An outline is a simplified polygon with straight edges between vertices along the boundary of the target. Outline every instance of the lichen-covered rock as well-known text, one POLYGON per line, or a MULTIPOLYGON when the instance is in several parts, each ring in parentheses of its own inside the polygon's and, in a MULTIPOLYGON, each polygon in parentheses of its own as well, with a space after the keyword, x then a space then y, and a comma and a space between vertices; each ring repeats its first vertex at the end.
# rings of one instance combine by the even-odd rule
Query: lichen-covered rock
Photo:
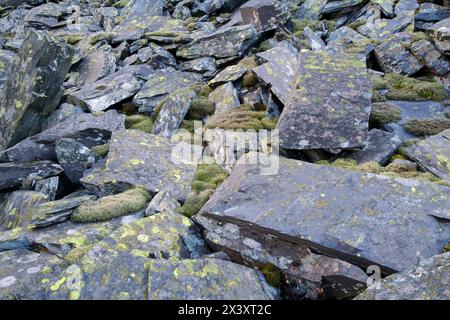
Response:
POLYGON ((225 58, 242 56, 248 48, 258 41, 259 34, 253 26, 249 25, 245 25, 243 26, 226 28, 226 29, 218 31, 212 34, 201 37, 182 47, 177 52, 177 56, 187 59, 194 59, 206 56, 211 56, 217 58, 225 58))
POLYGON ((0 112, 0 151, 39 131, 44 117, 56 108, 60 98, 61 86, 70 67, 73 52, 65 42, 45 32, 32 31, 29 31, 19 52, 17 60, 10 70, 8 78, 5 82, 1 97, 2 104, 0 112))
POLYGON ((197 214, 193 220, 202 227, 206 243, 215 251, 223 251, 236 263, 243 264, 249 267, 263 269, 267 264, 271 264, 278 268, 283 276, 283 280, 280 284, 283 297, 296 298, 323 299, 333 294, 328 292, 329 286, 325 283, 324 278, 334 279, 340 285, 340 294, 336 298, 346 298, 353 297, 364 289, 367 276, 361 269, 349 263, 312 253, 305 245, 299 245, 284 241, 274 237, 257 232, 248 228, 242 227, 229 223, 223 223, 197 214))
POLYGON ((106 143, 109 139, 112 131, 125 129, 125 116, 117 113, 114 109, 97 115, 86 113, 78 113, 68 117, 53 126, 47 130, 33 136, 24 140, 12 147, 0 152, 0 161, 4 162, 17 161, 50 160, 56 160, 55 143, 58 139, 67 138, 72 138, 89 147, 106 143))
POLYGON ((85 173, 81 181, 85 187, 99 195, 105 195, 122 191, 129 186, 142 186, 154 194, 164 189, 168 190, 179 200, 184 200, 189 192, 196 168, 196 163, 190 159, 190 153, 185 160, 181 154, 177 153, 176 144, 171 143, 168 139, 136 130, 124 130, 114 132, 111 138, 110 147, 107 160, 105 164, 85 173))
POLYGON ((247 72, 247 68, 242 66, 237 65, 233 65, 233 66, 228 67, 223 70, 216 75, 212 80, 210 80, 208 84, 212 87, 216 87, 218 86, 226 83, 235 81, 239 79, 247 72))
POLYGON ((201 77, 197 74, 188 72, 183 72, 170 69, 161 69, 163 70, 158 70, 150 76, 142 88, 135 96, 133 100, 134 103, 139 106, 139 111, 144 113, 153 114, 156 107, 170 94, 174 93, 178 90, 187 88, 201 81, 201 77))
POLYGON ((445 130, 445 131, 421 141, 411 146, 405 150, 407 156, 418 163, 421 167, 442 179, 450 181, 450 130, 445 130))
POLYGON ((17 227, 23 227, 29 225, 33 217, 35 207, 41 203, 47 200, 45 195, 39 192, 33 191, 24 191, 15 191, 10 194, 8 198, 0 207, 0 229, 7 230, 13 229, 17 227))
POLYGON ((234 86, 233 86, 232 82, 228 82, 218 87, 208 96, 208 100, 214 103, 215 109, 215 113, 220 113, 229 111, 229 110, 237 108, 240 104, 238 93, 234 86))
POLYGON ((277 298, 276 291, 267 284, 261 274, 254 270, 231 262, 217 259, 204 258, 197 260, 185 260, 174 262, 163 260, 153 260, 149 262, 148 291, 148 300, 199 300, 203 299, 214 300, 225 300, 229 299, 236 300, 271 300, 277 298))
POLYGON ((429 68, 434 71, 438 76, 444 76, 450 72, 450 61, 445 58, 434 46, 431 42, 424 39, 412 43, 410 51, 429 68))
POLYGON ((34 162, 26 162, 4 163, 0 164, 0 176, 2 177, 0 181, 0 190, 21 186, 23 184, 32 184, 33 181, 41 180, 49 177, 56 176, 63 171, 63 168, 58 164, 48 161, 36 161, 34 162))
MULTIPOLYGON (((450 188, 435 184, 371 174, 280 158, 279 171, 274 175, 264 175, 260 173, 260 165, 238 164, 229 177, 215 192, 200 212, 216 219, 250 227, 256 226, 261 230, 287 240, 306 245, 317 252, 353 263, 364 268, 373 264, 379 265, 383 273, 388 274, 409 268, 417 261, 417 254, 425 258, 440 253, 450 234, 450 226, 433 218, 445 214, 449 204, 448 193, 450 188)), ((242 161, 249 160, 246 156, 242 161)))
POLYGON ((424 261, 421 261, 419 265, 406 271, 396 274, 390 276, 381 280, 377 288, 376 284, 370 287, 364 292, 357 296, 355 300, 446 300, 450 299, 449 285, 450 281, 450 252, 434 256, 424 261))
POLYGON ((155 214, 156 213, 171 211, 174 211, 181 206, 179 202, 170 194, 170 192, 169 192, 165 190, 158 192, 153 198, 148 205, 145 212, 145 216, 150 216, 155 214))

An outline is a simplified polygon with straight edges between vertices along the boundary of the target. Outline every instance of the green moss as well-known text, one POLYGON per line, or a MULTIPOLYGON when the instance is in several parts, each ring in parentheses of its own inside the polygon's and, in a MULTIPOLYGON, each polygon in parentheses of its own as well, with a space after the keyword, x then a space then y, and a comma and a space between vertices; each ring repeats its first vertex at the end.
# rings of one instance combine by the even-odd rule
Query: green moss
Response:
POLYGON ((193 120, 201 120, 208 116, 213 114, 215 111, 215 104, 206 98, 199 98, 192 102, 191 106, 186 116, 186 119, 193 120))
POLYGON ((74 45, 83 39, 85 37, 81 34, 72 34, 67 36, 67 43, 71 45, 74 45))
POLYGON ((446 118, 430 118, 428 119, 415 119, 407 120, 403 125, 404 129, 408 132, 414 135, 419 136, 423 136, 434 135, 439 133, 445 130, 450 129, 450 119, 446 118))
POLYGON ((194 129, 195 129, 194 125, 194 121, 196 120, 183 120, 180 127, 185 130, 192 134, 194 134, 194 129))
POLYGON ((388 91, 386 95, 388 99, 396 100, 417 101, 433 100, 434 101, 442 101, 447 97, 447 93, 443 84, 430 81, 423 81, 391 73, 392 74, 385 74, 385 76, 374 81, 374 88, 378 90, 387 89, 388 91))
POLYGON ((109 152, 109 144, 104 144, 100 145, 94 146, 90 149, 97 157, 101 158, 106 156, 109 152))
POLYGON ((258 65, 255 55, 251 55, 241 60, 238 64, 238 66, 241 66, 246 68, 249 70, 250 70, 257 67, 258 65))
POLYGON ((370 119, 371 124, 379 126, 380 125, 398 121, 402 120, 401 119, 401 109, 394 105, 387 103, 377 103, 372 105, 370 119))
POLYGON ((276 120, 267 119, 265 111, 253 111, 251 106, 246 105, 242 105, 241 107, 221 113, 213 115, 207 122, 205 127, 211 129, 215 128, 219 128, 229 130, 247 130, 252 129, 256 131, 268 128, 272 128, 276 120))
POLYGON ((449 252, 450 250, 450 242, 449 242, 443 247, 443 252, 446 253, 444 252, 449 252))
POLYGON ((423 32, 414 32, 412 35, 413 42, 416 42, 422 40, 432 41, 432 37, 429 35, 423 32))
POLYGON ((98 32, 88 37, 88 40, 87 40, 90 45, 94 45, 99 42, 105 40, 108 42, 111 42, 115 34, 110 32, 98 32))
POLYGON ((135 115, 127 116, 125 122, 125 126, 127 129, 131 129, 140 130, 144 132, 151 133, 153 129, 153 124, 154 126, 153 120, 151 117, 141 114, 137 114, 135 115))
POLYGON ((380 93, 379 91, 373 90, 372 95, 372 100, 370 100, 374 103, 379 102, 383 102, 387 101, 387 98, 380 93))
POLYGON ((247 88, 252 87, 256 84, 258 83, 258 79, 256 75, 253 71, 247 71, 244 75, 242 81, 242 85, 247 88))
POLYGON ((281 283, 282 275, 280 270, 274 265, 270 263, 265 263, 261 269, 261 271, 263 274, 268 284, 276 288, 280 288, 281 287, 281 283))
POLYGON ((189 217, 199 212, 202 207, 209 199, 213 192, 227 177, 228 173, 216 164, 199 164, 192 186, 192 190, 185 202, 177 211, 182 214, 189 217))
POLYGON ((96 201, 89 201, 82 204, 74 211, 71 218, 73 222, 82 223, 99 222, 111 220, 111 219, 136 212, 144 208, 151 197, 147 190, 138 187, 126 191, 122 193, 101 198, 96 201))
POLYGON ((191 87, 191 89, 195 91, 199 98, 208 98, 208 97, 213 90, 207 85, 203 84, 197 84, 191 87))

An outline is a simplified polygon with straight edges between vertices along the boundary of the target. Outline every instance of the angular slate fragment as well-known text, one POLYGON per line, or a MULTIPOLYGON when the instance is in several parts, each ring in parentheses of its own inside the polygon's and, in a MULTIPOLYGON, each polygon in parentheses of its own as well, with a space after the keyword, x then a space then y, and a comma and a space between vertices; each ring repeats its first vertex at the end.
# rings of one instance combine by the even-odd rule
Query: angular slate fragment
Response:
POLYGON ((0 98, 2 102, 0 109, 0 151, 16 143, 30 135, 37 133, 41 127, 43 118, 56 108, 60 98, 61 86, 70 67, 73 52, 65 42, 45 32, 32 31, 29 31, 19 52, 17 61, 11 69, 0 98))
POLYGON ((178 49, 177 56, 186 59, 194 59, 206 56, 218 58, 226 58, 238 56, 242 56, 245 52, 249 48, 259 40, 259 34, 253 26, 249 25, 245 25, 243 26, 226 28, 209 35, 204 36, 196 39, 190 43, 178 49))
POLYGON ((159 192, 153 197, 145 211, 145 217, 150 216, 162 212, 168 212, 173 211, 177 208, 181 206, 181 205, 168 191, 164 190, 159 192))
POLYGON ((70 138, 62 138, 57 141, 55 146, 55 150, 57 155, 58 162, 64 169, 64 174, 74 183, 79 183, 80 178, 83 176, 83 172, 88 169, 92 167, 96 160, 96 156, 90 149, 74 139, 70 138))
MULTIPOLYGON (((381 43, 375 47, 375 53, 380 66, 384 72, 392 72, 400 74, 409 76, 415 74, 423 68, 423 64, 409 51, 405 49, 403 39, 398 37, 392 37, 392 38, 381 43)), ((406 40, 407 43, 411 41, 410 40, 406 40)))
POLYGON ((71 281, 65 281, 54 290, 50 287, 47 293, 49 299, 121 299, 144 300, 147 289, 147 270, 150 262, 156 259, 167 259, 171 261, 176 261, 183 258, 197 258, 204 254, 209 252, 199 234, 196 226, 187 218, 177 213, 161 213, 145 218, 123 225, 92 246, 80 260, 58 275, 60 279, 74 277, 76 283, 82 284, 73 288, 71 281))
POLYGON ((139 111, 145 113, 152 114, 157 105, 170 94, 178 90, 192 86, 194 84, 202 81, 200 75, 194 73, 177 71, 172 69, 161 69, 163 70, 158 70, 150 76, 139 92, 134 96, 133 102, 139 107, 139 111))
POLYGON ((49 201, 53 201, 55 199, 59 184, 59 178, 57 175, 56 177, 52 177, 40 180, 35 182, 34 186, 34 190, 42 193, 46 196, 49 201))
POLYGON ((304 19, 317 20, 321 18, 323 13, 323 9, 326 5, 328 1, 329 0, 307 0, 305 1, 304 1, 295 14, 295 18, 298 19, 304 19))
POLYGON ((179 128, 186 114, 191 106, 192 102, 196 99, 197 95, 193 90, 189 89, 174 91, 165 101, 159 113, 154 125, 152 133, 163 137, 170 138, 175 131, 179 128))
POLYGON ((119 114, 115 110, 111 110, 104 113, 94 115, 90 113, 78 113, 68 117, 53 126, 49 129, 24 140, 12 147, 0 153, 0 162, 21 161, 46 160, 56 160, 55 143, 58 139, 65 138, 73 138, 89 147, 106 143, 109 139, 112 131, 125 129, 125 115, 119 114))
POLYGON ((333 279, 339 284, 340 296, 335 298, 353 297, 364 289, 367 276, 361 269, 349 263, 312 253, 307 247, 283 241, 270 235, 266 235, 247 228, 227 223, 222 223, 201 215, 196 215, 193 219, 203 230, 203 235, 209 247, 216 251, 223 251, 230 257, 232 261, 249 267, 262 269, 268 263, 272 264, 280 270, 286 281, 281 282, 282 290, 292 291, 289 296, 294 294, 296 298, 323 299, 326 294, 328 285, 324 284, 323 277, 333 279))
POLYGON ((281 13, 280 8, 277 7, 274 0, 250 0, 239 8, 242 18, 244 24, 250 24, 254 25, 257 31, 263 32, 277 28, 278 17, 281 13))
POLYGON ((142 65, 138 66, 129 66, 122 69, 96 82, 90 86, 85 87, 69 96, 67 101, 76 104, 80 104, 92 112, 102 111, 135 95, 141 88, 145 82, 141 75, 145 75, 147 76, 153 72, 149 66, 142 65))
POLYGON ((9 73, 9 69, 14 63, 17 56, 18 55, 13 52, 8 50, 0 50, 0 93, 1 91, 2 93, 4 84, 8 77, 9 73))
POLYGON ((210 57, 202 57, 204 58, 200 58, 184 62, 179 65, 179 70, 182 71, 195 72, 202 73, 204 77, 210 77, 214 75, 217 71, 216 61, 214 58, 210 57))
POLYGON ((259 175, 259 167, 255 165, 237 165, 229 177, 216 191, 200 212, 217 220, 230 222, 272 234, 289 241, 306 245, 314 251, 358 265, 364 269, 371 265, 378 264, 385 275, 412 267, 417 261, 418 254, 425 259, 441 252, 450 235, 450 225, 441 223, 433 217, 445 214, 450 204, 448 196, 450 187, 408 179, 394 178, 331 167, 321 166, 299 161, 280 158, 279 172, 274 175, 259 175))
POLYGON ((247 68, 238 65, 234 65, 226 68, 217 74, 213 79, 208 82, 209 86, 214 87, 224 84, 227 82, 231 82, 235 81, 239 79, 247 72, 247 68))
POLYGON ((208 258, 194 260, 185 260, 174 262, 163 260, 154 260, 149 263, 148 288, 148 299, 151 300, 226 300, 269 300, 276 299, 276 290, 270 287, 265 281, 262 275, 256 271, 246 267, 227 261, 208 258))
POLYGON ((59 165, 50 161, 36 161, 34 162, 24 162, 6 163, 0 164, 0 190, 16 187, 22 185, 22 183, 30 182, 34 180, 39 180, 58 175, 60 173, 63 171, 63 168, 59 165))
POLYGON ((450 181, 450 129, 449 129, 421 141, 406 149, 405 152, 408 157, 415 161, 424 169, 432 173, 441 179, 450 181))
POLYGON ((388 277, 381 280, 380 288, 373 286, 369 288, 364 292, 356 297, 355 300, 448 300, 450 299, 449 283, 450 283, 450 252, 434 256, 424 261, 421 261, 419 265, 411 269, 388 277))
POLYGON ((46 196, 40 192, 19 190, 20 191, 15 191, 9 195, 8 199, 0 206, 0 229, 5 230, 15 229, 13 228, 27 226, 31 222, 33 215, 35 206, 47 200, 46 196))
POLYGON ((412 53, 436 74, 440 76, 444 76, 450 72, 450 63, 435 47, 430 41, 423 39, 413 43, 410 49, 412 53))
MULTIPOLYGON (((368 124, 371 100, 371 83, 368 78, 365 62, 346 54, 332 54, 321 51, 302 51, 293 70, 295 85, 291 84, 291 91, 285 102, 285 107, 281 115, 277 126, 280 136, 280 147, 287 149, 351 149, 363 146, 368 133, 368 124)), ((266 67, 271 69, 271 63, 266 67)))
POLYGON ((381 130, 377 129, 373 129, 369 131, 369 132, 365 147, 362 150, 353 152, 349 157, 357 161, 358 164, 368 162, 376 162, 382 165, 386 164, 387 162, 401 144, 402 142, 400 138, 395 134, 381 130))
POLYGON ((427 28, 427 31, 429 31, 433 34, 434 38, 434 42, 438 49, 442 52, 447 55, 450 55, 450 17, 447 18, 436 23, 427 28))
POLYGON ((208 97, 209 100, 214 103, 215 107, 215 113, 220 113, 232 109, 237 108, 240 104, 237 89, 233 86, 232 82, 228 82, 216 88, 208 97))
POLYGON ((367 37, 377 39, 382 39, 399 32, 405 31, 414 25, 414 15, 406 13, 398 16, 392 19, 376 19, 357 28, 358 32, 367 37))
POLYGON ((180 158, 176 152, 176 144, 172 143, 167 139, 137 130, 123 130, 114 132, 111 138, 109 151, 107 160, 103 167, 98 167, 86 172, 81 181, 86 188, 100 196, 121 191, 131 185, 144 187, 154 194, 166 188, 179 200, 184 200, 190 191, 197 164, 186 161, 191 159, 180 158))

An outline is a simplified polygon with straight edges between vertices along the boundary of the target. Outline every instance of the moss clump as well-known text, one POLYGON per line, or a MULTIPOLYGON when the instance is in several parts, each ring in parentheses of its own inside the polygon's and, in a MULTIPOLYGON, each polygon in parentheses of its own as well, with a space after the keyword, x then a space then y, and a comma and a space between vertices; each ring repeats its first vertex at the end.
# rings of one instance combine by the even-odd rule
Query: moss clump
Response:
POLYGON ((430 81, 423 81, 391 73, 386 75, 382 78, 378 78, 373 82, 375 90, 388 89, 387 96, 388 99, 396 100, 417 101, 427 101, 425 100, 442 101, 447 97, 447 93, 443 84, 430 81))
POLYGON ((450 128, 450 119, 446 118, 432 118, 428 119, 415 119, 407 120, 403 125, 404 129, 408 132, 414 135, 419 136, 423 136, 434 135, 439 133, 450 128))
POLYGON ((405 152, 407 148, 408 148, 417 143, 420 142, 420 139, 410 139, 408 140, 403 142, 401 146, 398 148, 397 153, 402 156, 406 158, 408 158, 405 152))
POLYGON ((372 100, 370 100, 374 103, 380 102, 384 102, 387 101, 387 98, 378 91, 377 90, 373 90, 372 95, 372 100))
POLYGON ((83 40, 84 36, 81 34, 72 34, 67 36, 67 43, 71 45, 75 45, 76 44, 80 41, 83 40))
POLYGON ((402 160, 404 161, 395 161, 389 164, 385 169, 386 171, 394 173, 410 172, 414 172, 417 171, 417 166, 414 162, 408 161, 402 160))
POLYGON ((206 117, 213 114, 215 111, 215 104, 206 98, 199 98, 192 102, 191 106, 186 116, 187 119, 192 120, 202 120, 206 117))
POLYGON ((197 94, 199 98, 208 98, 209 94, 213 91, 212 90, 208 85, 200 84, 196 84, 191 87, 191 89, 197 94))
POLYGON ((90 149, 95 155, 96 156, 99 158, 105 157, 109 152, 109 144, 101 144, 103 145, 98 145, 94 146, 90 149))
POLYGON ((125 126, 127 129, 131 129, 140 130, 147 133, 151 133, 152 132, 154 123, 151 117, 140 114, 136 114, 136 115, 127 116, 125 122, 125 126))
POLYGON ((96 201, 89 201, 82 204, 74 211, 71 218, 73 222, 82 223, 101 222, 111 220, 111 219, 136 212, 144 208, 151 197, 148 191, 142 188, 138 187, 126 191, 122 193, 101 198, 96 201))
POLYGON ((256 75, 253 71, 247 71, 244 75, 242 81, 242 85, 247 88, 252 87, 258 82, 258 79, 256 75))
POLYGON ((251 55, 251 56, 245 58, 241 60, 238 64, 238 66, 244 67, 250 70, 257 67, 258 65, 255 55, 251 55))
POLYGON ((185 202, 177 211, 185 216, 190 217, 199 212, 202 207, 209 199, 215 189, 225 180, 228 175, 228 173, 216 164, 199 164, 192 186, 192 190, 185 202))
POLYGON ((262 266, 261 271, 263 274, 268 284, 272 286, 272 287, 279 288, 281 287, 281 283, 282 275, 280 270, 274 265, 270 263, 267 263, 262 266))
POLYGON ((272 120, 266 117, 265 111, 253 111, 251 106, 243 105, 241 107, 221 113, 213 115, 207 122, 205 128, 210 129, 219 128, 227 130, 253 130, 257 131, 265 129, 273 129, 276 124, 275 120, 272 120))
POLYGON ((106 40, 107 42, 111 42, 115 34, 110 32, 98 32, 88 37, 88 40, 87 40, 90 45, 94 45, 99 42, 102 41, 106 40))
POLYGON ((370 117, 370 123, 377 126, 385 124, 402 120, 401 119, 401 109, 394 105, 387 103, 376 103, 372 105, 370 117))
POLYGON ((412 42, 416 42, 422 40, 432 41, 432 37, 429 35, 423 32, 415 32, 413 33, 412 34, 412 42))
POLYGON ((443 247, 443 252, 446 253, 444 252, 449 252, 450 250, 450 242, 449 242, 443 247))

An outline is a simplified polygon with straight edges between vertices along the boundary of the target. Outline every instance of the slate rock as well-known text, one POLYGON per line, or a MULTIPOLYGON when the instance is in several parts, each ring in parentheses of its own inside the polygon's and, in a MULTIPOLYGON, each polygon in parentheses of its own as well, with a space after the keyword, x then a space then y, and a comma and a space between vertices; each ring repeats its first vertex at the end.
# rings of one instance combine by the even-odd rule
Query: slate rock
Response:
POLYGON ((328 1, 329 0, 307 0, 302 3, 302 4, 297 11, 294 16, 298 19, 304 19, 317 20, 321 18, 323 13, 323 10, 326 5, 328 1))
POLYGON ((224 112, 231 109, 237 108, 240 104, 238 93, 236 89, 230 81, 218 87, 212 92, 208 95, 208 100, 214 103, 215 107, 215 113, 219 113, 224 112))
POLYGON ((434 37, 434 42, 437 48, 446 55, 450 55, 450 17, 447 18, 436 23, 426 28, 426 30, 432 33, 434 37))
POLYGON ((165 101, 159 113, 154 125, 152 133, 163 137, 170 138, 179 128, 193 101, 196 99, 197 95, 193 90, 189 89, 182 89, 175 92, 169 95, 165 101))
POLYGON ((209 81, 209 86, 214 87, 224 84, 228 82, 233 82, 239 79, 247 72, 247 68, 238 65, 234 65, 226 68, 218 73, 214 78, 209 81))
POLYGON ((172 143, 167 139, 137 130, 123 130, 114 132, 111 138, 108 158, 104 166, 95 167, 90 171, 86 172, 81 181, 86 188, 100 196, 118 192, 131 185, 142 186, 151 192, 156 193, 164 189, 169 190, 179 200, 184 200, 190 191, 197 164, 186 160, 177 151, 176 146, 183 146, 172 143))
POLYGON ((145 216, 150 216, 156 214, 156 213, 173 211, 182 205, 168 192, 168 191, 164 190, 157 193, 152 199, 147 207, 145 212, 145 216))
POLYGON ((445 58, 434 46, 431 42, 424 39, 418 41, 413 43, 410 49, 413 54, 424 64, 429 68, 436 74, 440 76, 444 76, 450 72, 450 61, 445 58))
POLYGON ((83 109, 79 106, 75 106, 67 103, 64 103, 59 106, 57 110, 50 114, 48 118, 44 121, 43 127, 43 131, 49 129, 54 126, 59 122, 72 115, 80 113, 84 113, 83 109))
POLYGON ((230 299, 237 300, 271 300, 277 298, 276 291, 267 284, 261 274, 254 270, 231 262, 217 259, 204 258, 196 260, 185 260, 173 262, 165 260, 153 260, 149 263, 148 286, 148 300, 165 300, 169 299, 182 300, 197 300, 201 299, 216 300, 226 300, 230 299))
POLYGON ((373 129, 369 131, 367 140, 364 148, 359 151, 355 151, 352 155, 347 156, 357 161, 358 164, 369 162, 376 162, 382 165, 386 164, 390 158, 401 144, 402 140, 395 134, 387 132, 382 130, 377 129, 373 129))
POLYGON ((17 62, 12 66, 8 79, 4 84, 4 89, 1 96, 2 106, 0 110, 0 151, 39 131, 44 117, 56 108, 60 98, 61 86, 70 67, 73 52, 65 42, 56 38, 48 33, 30 30, 18 54, 17 62))
POLYGON ((216 74, 217 70, 216 60, 214 58, 210 57, 203 57, 198 59, 190 60, 184 62, 179 65, 179 70, 182 71, 195 72, 202 73, 204 77, 208 78, 213 76, 216 74))
POLYGON ((450 293, 448 289, 448 285, 450 281, 450 252, 434 256, 424 261, 421 261, 419 265, 406 271, 390 276, 381 280, 380 287, 378 288, 374 286, 370 287, 364 292, 357 296, 355 300, 448 300, 450 297, 450 293))
POLYGON ((59 185, 59 178, 57 175, 56 177, 52 177, 40 180, 35 182, 34 186, 34 190, 38 192, 42 193, 46 196, 49 201, 51 201, 55 200, 59 185))
POLYGON ((153 70, 148 66, 141 65, 139 66, 129 66, 122 69, 96 82, 90 86, 83 88, 79 91, 74 93, 69 96, 68 101, 74 104, 80 104, 92 112, 96 112, 105 110, 114 105, 134 96, 141 88, 145 82, 143 76, 147 77, 153 70))
POLYGON ((279 7, 277 2, 273 0, 251 0, 243 4, 239 9, 241 13, 243 24, 251 24, 255 27, 258 32, 263 32, 277 28, 278 18, 281 15, 281 11, 279 7))
POLYGON ((0 50, 0 92, 4 91, 3 90, 4 84, 8 77, 9 73, 9 68, 14 65, 15 59, 17 58, 17 54, 11 51, 7 50, 0 50))
POLYGON ((49 177, 56 176, 62 172, 63 168, 59 165, 50 161, 37 161, 33 162, 24 162, 6 163, 0 164, 0 175, 2 178, 0 181, 0 190, 7 189, 20 186, 24 183, 28 183, 34 180, 41 180, 49 177))
POLYGON ((445 130, 445 131, 421 141, 405 150, 407 156, 418 163, 423 169, 432 173, 438 177, 444 180, 450 181, 450 130, 445 130))
POLYGON ((201 82, 201 76, 197 74, 188 72, 183 72, 170 69, 164 69, 162 70, 158 70, 148 78, 140 91, 134 96, 133 102, 139 107, 139 111, 145 113, 152 114, 160 102, 170 94, 180 89, 189 87, 198 82, 201 82))
POLYGON ((190 43, 178 49, 177 54, 180 58, 189 59, 194 59, 206 56, 218 58, 226 58, 238 56, 242 56, 250 47, 258 41, 259 34, 253 26, 249 25, 243 25, 245 26, 232 27, 222 30, 216 32, 196 39, 190 43))
MULTIPOLYGON (((384 72, 392 72, 410 76, 420 71, 423 67, 422 63, 409 51, 405 48, 402 39, 397 37, 392 37, 391 39, 383 42, 375 47, 375 53, 378 61, 381 67, 384 72)), ((406 42, 410 42, 410 40, 406 40, 406 42)))
MULTIPOLYGON (((448 197, 449 187, 410 179, 393 178, 332 167, 316 165, 300 161, 279 158, 279 171, 273 175, 264 175, 257 165, 241 164, 236 166, 230 176, 215 192, 200 212, 212 218, 256 229, 295 243, 305 244, 315 252, 337 258, 357 265, 365 269, 370 265, 379 265, 383 274, 389 274, 412 267, 417 260, 417 255, 428 258, 441 252, 450 235, 450 228, 447 224, 438 222, 434 217, 444 215, 449 203, 448 197)), ((240 160, 249 162, 250 154, 240 160)))
POLYGON ((58 139, 65 138, 72 138, 82 143, 89 148, 96 145, 105 144, 110 137, 112 131, 125 129, 125 116, 114 110, 112 110, 95 115, 90 113, 78 113, 68 117, 58 123, 49 129, 24 140, 10 148, 0 152, 0 162, 44 160, 56 160, 55 143, 58 139))
POLYGON ((96 161, 96 156, 90 149, 74 139, 70 138, 63 138, 58 140, 55 145, 55 149, 57 156, 58 162, 64 169, 64 174, 74 183, 79 183, 84 171, 92 167, 92 166, 96 161))
POLYGON ((193 219, 202 228, 204 237, 209 247, 216 251, 225 252, 233 262, 253 268, 263 269, 267 264, 271 264, 278 268, 283 275, 283 280, 281 284, 282 289, 289 298, 294 298, 324 299, 327 295, 327 286, 322 278, 335 279, 340 285, 341 290, 339 298, 353 297, 364 289, 367 276, 361 269, 349 263, 312 253, 306 246, 290 243, 268 235, 243 227, 228 223, 222 223, 197 214, 193 219))
POLYGON ((414 22, 414 15, 406 13, 399 15, 392 19, 376 19, 357 28, 358 32, 367 37, 377 39, 383 39, 390 36, 400 32, 406 31, 413 26, 414 22))
POLYGON ((4 230, 15 229, 13 228, 26 226, 32 221, 35 206, 47 200, 46 196, 40 192, 32 191, 25 191, 21 190, 19 191, 15 191, 11 193, 6 201, 0 206, 0 228, 4 230))

